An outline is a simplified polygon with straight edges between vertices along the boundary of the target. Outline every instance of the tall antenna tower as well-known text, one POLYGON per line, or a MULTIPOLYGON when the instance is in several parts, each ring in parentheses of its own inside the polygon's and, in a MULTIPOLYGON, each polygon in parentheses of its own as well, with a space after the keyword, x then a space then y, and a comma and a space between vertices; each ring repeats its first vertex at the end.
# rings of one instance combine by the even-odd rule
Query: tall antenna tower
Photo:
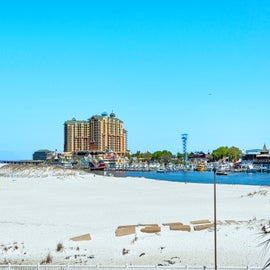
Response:
POLYGON ((184 166, 186 166, 187 156, 187 150, 186 152, 187 148, 187 144, 188 134, 181 134, 182 141, 183 147, 183 152, 184 162, 184 166))

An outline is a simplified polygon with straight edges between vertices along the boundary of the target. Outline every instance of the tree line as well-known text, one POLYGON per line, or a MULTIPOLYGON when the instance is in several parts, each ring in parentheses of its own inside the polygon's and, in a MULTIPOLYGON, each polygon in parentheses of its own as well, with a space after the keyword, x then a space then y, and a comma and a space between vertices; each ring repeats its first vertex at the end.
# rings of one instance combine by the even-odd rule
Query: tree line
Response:
MULTIPOLYGON (((130 154, 127 156, 130 158, 135 158, 144 160, 149 162, 152 161, 163 163, 167 163, 171 162, 180 163, 182 162, 184 157, 183 153, 178 152, 175 156, 170 151, 166 150, 161 150, 163 151, 156 151, 152 153, 148 151, 144 152, 137 151, 136 153, 130 154)), ((209 161, 219 161, 219 160, 227 158, 229 162, 230 161, 233 162, 238 161, 242 154, 242 151, 238 148, 234 146, 230 147, 225 146, 221 146, 216 149, 211 152, 213 153, 207 153, 206 155, 209 161)), ((191 159, 194 157, 195 153, 191 152, 187 154, 187 159, 191 159)))

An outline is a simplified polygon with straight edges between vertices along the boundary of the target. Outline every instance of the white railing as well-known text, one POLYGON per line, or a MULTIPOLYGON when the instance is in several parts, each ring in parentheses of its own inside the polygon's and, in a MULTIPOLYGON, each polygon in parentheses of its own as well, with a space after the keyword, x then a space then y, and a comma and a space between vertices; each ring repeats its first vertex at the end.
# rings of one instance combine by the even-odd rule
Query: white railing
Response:
MULTIPOLYGON (((181 266, 172 266, 174 265, 166 266, 161 266, 157 265, 157 266, 124 265, 68 265, 70 264, 64 265, 39 265, 41 264, 33 265, 18 265, 8 264, 6 265, 0 265, 0 270, 100 270, 121 270, 125 269, 132 270, 152 270, 150 269, 157 270, 155 269, 164 270, 214 270, 214 266, 189 266, 185 265, 181 266)), ((263 267, 243 266, 217 266, 218 270, 261 270, 263 267)))

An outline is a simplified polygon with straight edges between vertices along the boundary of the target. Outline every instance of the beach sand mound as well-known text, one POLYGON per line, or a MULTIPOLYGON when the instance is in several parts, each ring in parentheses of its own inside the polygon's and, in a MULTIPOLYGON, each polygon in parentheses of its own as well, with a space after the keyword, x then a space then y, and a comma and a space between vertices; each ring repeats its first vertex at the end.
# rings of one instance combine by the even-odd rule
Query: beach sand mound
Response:
POLYGON ((15 178, 20 177, 35 178, 56 177, 62 177, 73 176, 84 175, 88 173, 86 172, 81 170, 75 169, 68 169, 58 166, 53 166, 31 165, 22 165, 8 164, 10 165, 5 165, 0 167, 0 176, 3 177, 10 177, 15 178))

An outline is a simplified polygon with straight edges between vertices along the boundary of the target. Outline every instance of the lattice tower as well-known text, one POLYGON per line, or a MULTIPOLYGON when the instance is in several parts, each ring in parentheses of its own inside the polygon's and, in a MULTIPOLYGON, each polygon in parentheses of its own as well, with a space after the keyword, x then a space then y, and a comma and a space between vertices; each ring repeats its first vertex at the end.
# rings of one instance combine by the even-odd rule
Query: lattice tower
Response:
POLYGON ((187 144, 188 134, 181 134, 182 138, 181 136, 182 139, 183 149, 184 165, 186 165, 187 157, 187 144))

